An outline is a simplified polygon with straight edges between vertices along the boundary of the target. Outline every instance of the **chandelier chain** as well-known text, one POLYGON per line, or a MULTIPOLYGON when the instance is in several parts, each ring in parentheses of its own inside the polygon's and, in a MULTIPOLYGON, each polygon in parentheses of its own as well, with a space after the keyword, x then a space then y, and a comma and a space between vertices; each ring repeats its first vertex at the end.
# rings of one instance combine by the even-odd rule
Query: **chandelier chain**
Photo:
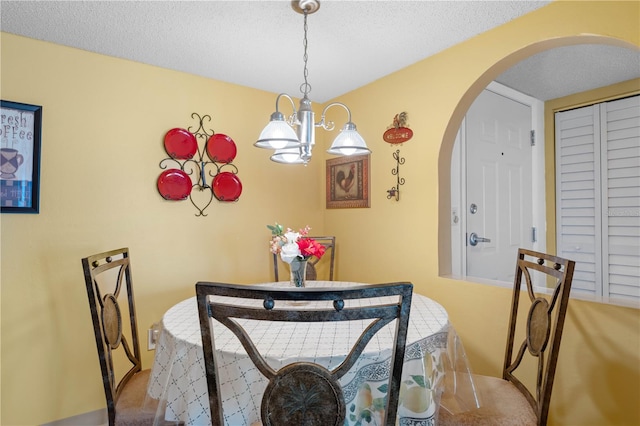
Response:
POLYGON ((307 66, 308 56, 307 50, 308 42, 307 37, 308 27, 307 23, 308 11, 306 8, 303 10, 304 14, 304 37, 303 41, 304 53, 303 55, 304 67, 303 75, 304 79, 304 83, 300 86, 300 90, 306 97, 311 90, 311 86, 308 82, 308 70, 307 66))

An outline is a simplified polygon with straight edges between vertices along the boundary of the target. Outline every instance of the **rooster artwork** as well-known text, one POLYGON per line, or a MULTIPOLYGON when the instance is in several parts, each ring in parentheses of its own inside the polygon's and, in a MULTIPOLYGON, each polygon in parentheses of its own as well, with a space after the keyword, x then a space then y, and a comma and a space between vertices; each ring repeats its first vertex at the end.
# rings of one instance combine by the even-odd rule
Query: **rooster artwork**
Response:
POLYGON ((393 120, 393 127, 395 128, 406 127, 407 122, 408 118, 408 114, 406 112, 402 112, 398 114, 397 113, 393 120))
POLYGON ((413 134, 412 130, 408 128, 408 112, 402 112, 395 115, 393 119, 393 124, 385 131, 383 135, 383 139, 387 142, 391 144, 399 144, 407 141, 412 138, 413 134))
POLYGON ((346 208, 369 207, 369 155, 363 155, 359 156, 346 156, 337 158, 327 159, 326 180, 326 190, 327 208, 346 208))
POLYGON ((356 167, 355 163, 351 163, 349 170, 348 175, 345 175, 345 171, 339 170, 336 175, 336 183, 344 192, 348 194, 353 186, 355 182, 355 167, 356 167))

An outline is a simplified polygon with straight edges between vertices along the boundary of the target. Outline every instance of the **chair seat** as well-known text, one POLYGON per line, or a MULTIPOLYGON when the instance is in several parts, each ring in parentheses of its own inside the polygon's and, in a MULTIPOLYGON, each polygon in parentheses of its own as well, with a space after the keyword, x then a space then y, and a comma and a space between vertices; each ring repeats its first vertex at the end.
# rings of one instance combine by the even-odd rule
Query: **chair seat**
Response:
POLYGON ((144 406, 145 402, 146 391, 150 375, 150 370, 146 369, 136 374, 129 380, 117 401, 116 406, 116 425, 129 426, 148 425, 153 424, 156 411, 158 405, 158 401, 150 398, 147 401, 147 406, 144 406))
POLYGON ((533 409, 523 394, 511 382, 499 378, 474 374, 473 379, 481 399, 481 407, 454 414, 441 407, 438 416, 438 425, 447 426, 453 425, 474 426, 514 426, 537 425, 537 418, 533 409))

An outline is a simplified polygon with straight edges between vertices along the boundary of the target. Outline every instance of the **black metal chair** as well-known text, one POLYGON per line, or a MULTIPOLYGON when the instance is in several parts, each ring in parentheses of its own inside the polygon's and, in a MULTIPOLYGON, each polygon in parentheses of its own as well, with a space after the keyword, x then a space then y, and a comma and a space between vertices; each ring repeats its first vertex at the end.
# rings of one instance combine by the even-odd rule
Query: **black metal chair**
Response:
MULTIPOLYGON (((322 236, 318 237, 312 236, 308 236, 324 246, 326 250, 325 253, 321 259, 313 256, 307 261, 306 278, 308 280, 317 280, 317 276, 318 263, 322 261, 322 267, 329 267, 329 281, 334 281, 335 248, 336 240, 335 236, 322 236), (328 258, 328 262, 324 261, 328 258)), ((275 282, 279 281, 279 256, 273 253, 273 259, 275 282)))
POLYGON ((343 425, 346 414, 344 397, 338 379, 349 371, 374 335, 386 325, 396 320, 387 395, 384 413, 386 425, 395 425, 413 287, 411 283, 397 283, 338 288, 277 288, 260 286, 199 282, 196 286, 197 298, 212 421, 215 426, 224 425, 221 389, 215 352, 215 340, 213 330, 214 319, 230 329, 238 338, 253 363, 269 382, 263 395, 261 407, 261 418, 263 425, 343 425), (302 323, 336 321, 369 320, 368 325, 359 337, 342 363, 331 370, 311 362, 293 362, 277 370, 270 366, 254 344, 249 332, 243 328, 243 320, 284 321, 302 323), (377 297, 394 296, 369 306, 351 307, 348 301, 377 297), (294 305, 301 302, 314 302, 314 306, 307 309, 294 305), (246 299, 256 299, 262 303, 248 304, 246 299))
MULTIPOLYGON (((501 378, 473 374, 472 378, 479 400, 472 409, 467 409, 456 412, 441 404, 438 416, 438 424, 445 426, 454 425, 546 425, 559 350, 575 264, 575 262, 551 255, 524 249, 519 249, 518 253, 505 355, 501 378), (536 387, 532 392, 516 375, 516 370, 525 358, 537 363, 536 387), (549 297, 534 293, 533 275, 540 280, 537 284, 553 290, 549 297), (528 311, 518 320, 521 293, 527 295, 530 303, 528 311), (524 282, 527 293, 522 293, 524 282), (516 348, 516 339, 520 342, 520 346, 516 348)), ((448 399, 445 391, 443 402, 448 399)))
POLYGON ((132 282, 131 267, 128 248, 119 249, 93 255, 82 259, 85 280, 106 399, 109 425, 151 425, 154 421, 158 401, 149 400, 145 403, 145 399, 150 370, 142 370, 142 366, 132 282))

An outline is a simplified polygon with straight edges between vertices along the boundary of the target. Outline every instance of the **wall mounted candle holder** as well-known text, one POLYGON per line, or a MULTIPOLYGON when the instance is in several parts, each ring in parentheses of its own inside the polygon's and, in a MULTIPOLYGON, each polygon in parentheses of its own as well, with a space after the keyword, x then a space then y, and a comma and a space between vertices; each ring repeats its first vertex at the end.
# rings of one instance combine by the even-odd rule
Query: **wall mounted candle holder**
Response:
POLYGON ((165 200, 178 201, 189 199, 197 210, 196 216, 207 216, 204 212, 212 202, 214 198, 223 202, 230 202, 237 201, 242 191, 242 185, 237 175, 238 169, 232 162, 235 158, 237 151, 235 143, 230 137, 224 134, 205 129, 205 121, 211 121, 211 117, 207 115, 201 116, 196 113, 192 113, 191 117, 199 122, 197 130, 178 128, 173 128, 166 133, 164 140, 164 146, 169 157, 160 161, 160 168, 164 170, 160 175, 157 181, 157 187, 160 194, 165 200), (194 188, 201 194, 196 202, 194 198, 194 188), (202 147, 200 142, 205 141, 202 147))
POLYGON ((400 150, 398 149, 392 154, 394 159, 396 160, 396 167, 392 169, 391 173, 396 176, 397 180, 397 184, 389 190, 387 190, 387 198, 390 199, 395 198, 396 201, 399 201, 400 195, 400 186, 405 184, 405 179, 400 177, 399 173, 400 165, 405 163, 405 159, 400 157, 400 150))

